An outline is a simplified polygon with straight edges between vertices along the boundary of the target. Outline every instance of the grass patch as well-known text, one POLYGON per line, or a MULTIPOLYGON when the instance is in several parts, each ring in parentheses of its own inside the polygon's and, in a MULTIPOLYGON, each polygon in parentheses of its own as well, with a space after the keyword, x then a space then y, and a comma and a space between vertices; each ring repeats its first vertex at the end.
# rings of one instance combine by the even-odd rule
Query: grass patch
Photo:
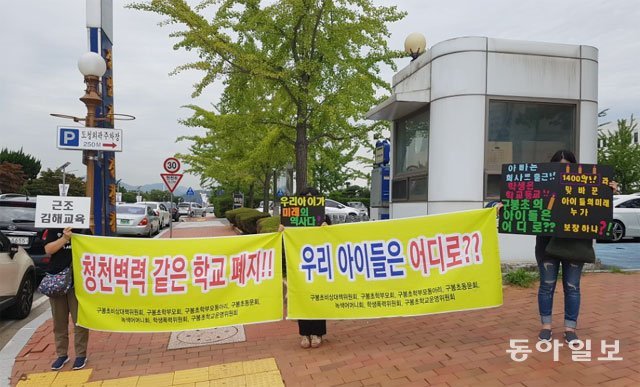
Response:
POLYGON ((534 283, 538 281, 540 275, 536 272, 528 271, 522 268, 517 269, 517 270, 509 272, 504 276, 504 283, 515 286, 527 288, 531 287, 534 283))
POLYGON ((630 272, 624 271, 621 268, 617 267, 611 267, 609 271, 612 273, 621 274, 631 274, 630 272))

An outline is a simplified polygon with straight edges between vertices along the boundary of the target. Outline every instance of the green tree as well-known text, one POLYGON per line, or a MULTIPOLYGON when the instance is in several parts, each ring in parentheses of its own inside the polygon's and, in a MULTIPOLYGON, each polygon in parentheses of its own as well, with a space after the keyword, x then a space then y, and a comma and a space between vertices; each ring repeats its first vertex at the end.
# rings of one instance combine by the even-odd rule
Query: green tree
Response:
MULTIPOLYGON (((183 24, 186 29, 170 34, 179 40, 173 48, 197 51, 201 60, 178 67, 175 72, 192 69, 205 72, 203 78, 195 87, 194 96, 199 95, 205 87, 222 77, 227 88, 234 86, 232 99, 242 99, 244 94, 252 97, 260 103, 243 118, 247 124, 276 126, 281 129, 281 140, 292 145, 295 155, 297 191, 308 184, 309 146, 325 146, 328 142, 337 141, 343 146, 356 146, 367 140, 368 127, 358 123, 369 108, 374 105, 377 88, 388 88, 388 84, 379 77, 381 62, 395 68, 392 60, 405 54, 388 49, 387 39, 390 35, 386 24, 401 20, 405 14, 395 7, 377 7, 369 0, 283 0, 263 4, 257 0, 210 0, 192 8, 182 0, 154 0, 130 4, 132 8, 156 13, 168 17, 167 24, 183 24), (235 79, 246 82, 244 86, 238 88, 235 79)), ((229 114, 238 114, 235 109, 229 114)))
POLYGON ((14 164, 18 164, 22 166, 22 170, 27 180, 31 180, 36 178, 40 172, 41 168, 41 163, 39 160, 32 156, 24 153, 22 148, 18 151, 11 151, 7 148, 3 148, 0 152, 0 163, 5 162, 13 163, 14 164))
POLYGON ((21 192, 23 187, 25 183, 25 177, 24 173, 22 169, 22 165, 8 162, 0 162, 0 193, 16 193, 21 192))
POLYGON ((629 120, 621 119, 617 121, 617 131, 599 131, 599 139, 605 145, 598 149, 598 163, 612 166, 616 169, 614 179, 620 184, 622 193, 632 193, 640 190, 640 145, 633 142, 634 131, 637 129, 637 125, 632 114, 629 120))
MULTIPOLYGON (((62 184, 62 172, 48 169, 42 172, 39 177, 30 181, 25 185, 24 189, 30 196, 41 195, 46 195, 59 196, 59 184, 62 184)), ((85 196, 85 183, 83 179, 77 177, 73 174, 67 173, 65 177, 65 183, 69 185, 68 196, 85 196)))

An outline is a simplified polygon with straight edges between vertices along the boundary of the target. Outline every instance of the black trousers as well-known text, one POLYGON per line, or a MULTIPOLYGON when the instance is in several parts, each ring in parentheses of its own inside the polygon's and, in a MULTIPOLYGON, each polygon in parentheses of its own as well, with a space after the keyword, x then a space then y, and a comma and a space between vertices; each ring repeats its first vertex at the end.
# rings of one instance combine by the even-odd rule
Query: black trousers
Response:
POLYGON ((300 336, 308 336, 313 335, 322 336, 326 334, 326 320, 298 320, 299 332, 300 336))

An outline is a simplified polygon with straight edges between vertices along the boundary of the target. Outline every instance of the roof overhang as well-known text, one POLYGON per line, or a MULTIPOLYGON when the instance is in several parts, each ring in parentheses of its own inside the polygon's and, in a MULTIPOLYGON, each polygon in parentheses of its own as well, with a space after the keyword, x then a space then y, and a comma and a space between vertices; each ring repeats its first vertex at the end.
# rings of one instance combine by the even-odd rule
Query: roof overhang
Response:
POLYGON ((376 106, 366 113, 365 118, 372 120, 386 120, 391 121, 410 114, 428 105, 429 103, 429 90, 420 90, 422 91, 407 92, 403 93, 393 94, 383 102, 376 106))

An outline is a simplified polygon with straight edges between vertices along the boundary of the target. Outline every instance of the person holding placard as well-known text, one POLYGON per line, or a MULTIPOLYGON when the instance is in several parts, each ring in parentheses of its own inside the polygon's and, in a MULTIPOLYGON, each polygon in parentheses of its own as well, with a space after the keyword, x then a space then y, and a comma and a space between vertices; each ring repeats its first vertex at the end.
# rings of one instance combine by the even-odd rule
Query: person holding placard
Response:
MULTIPOLYGON (((536 239, 535 254, 540 274, 540 283, 538 293, 538 300, 539 312, 542 326, 538 336, 540 341, 552 341, 552 311, 554 294, 560 267, 562 265, 562 278, 564 297, 564 339, 566 343, 571 343, 579 340, 576 332, 581 300, 580 285, 581 274, 584 264, 595 262, 595 254, 593 248, 593 241, 588 239, 558 238, 538 235, 536 239), (566 251, 572 251, 570 259, 566 251), (565 251, 565 254, 560 254, 556 251, 565 251)), ((563 163, 577 163, 576 156, 569 150, 558 150, 549 161, 563 163)), ((615 191, 617 188, 617 183, 613 181, 608 185, 615 191)))
MULTIPOLYGON (((326 320, 298 320, 299 333, 301 337, 300 347, 305 348, 318 348, 322 343, 324 334, 326 336, 326 320)), ((323 196, 315 187, 308 187, 299 192, 297 196, 323 196)), ((324 221, 320 226, 326 226, 331 224, 330 218, 325 215, 324 221)), ((285 227, 281 224, 279 227, 279 231, 284 231, 285 227)))
MULTIPOLYGON (((69 338, 68 321, 70 313, 74 324, 77 323, 78 303, 73 286, 65 294, 58 296, 49 296, 54 328, 53 327, 57 358, 51 365, 51 370, 61 370, 69 360, 68 351, 69 338)), ((51 274, 58 274, 65 270, 70 270, 72 261, 71 242, 73 231, 70 227, 63 229, 47 229, 46 233, 45 252, 51 255, 51 260, 47 272, 51 274)), ((73 365, 74 371, 84 368, 87 362, 87 350, 89 334, 89 330, 76 324, 74 330, 74 347, 76 358, 73 365)))

